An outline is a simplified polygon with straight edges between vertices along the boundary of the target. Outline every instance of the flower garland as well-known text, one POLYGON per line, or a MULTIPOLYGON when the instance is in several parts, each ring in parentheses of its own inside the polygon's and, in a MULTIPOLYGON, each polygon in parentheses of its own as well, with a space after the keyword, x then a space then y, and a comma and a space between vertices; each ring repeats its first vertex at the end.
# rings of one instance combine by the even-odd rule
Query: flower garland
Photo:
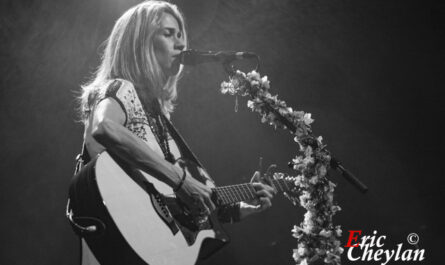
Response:
POLYGON ((295 225, 291 232, 298 242, 298 248, 293 250, 293 257, 296 263, 300 265, 309 264, 319 259, 323 259, 326 264, 341 264, 340 256, 343 251, 339 239, 342 231, 340 226, 333 226, 332 218, 341 208, 333 202, 333 193, 336 185, 326 178, 331 156, 322 141, 322 137, 313 136, 310 124, 314 121, 309 113, 294 110, 283 101, 278 99, 277 95, 273 96, 269 93, 270 83, 266 76, 261 77, 258 72, 253 71, 246 74, 238 70, 230 78, 228 82, 224 81, 221 85, 221 93, 239 96, 251 96, 246 105, 253 111, 261 114, 261 121, 277 128, 290 129, 294 136, 294 140, 299 146, 300 153, 289 164, 299 173, 295 180, 295 185, 299 195, 295 198, 290 198, 294 204, 299 203, 306 211, 303 222, 299 226, 295 225))

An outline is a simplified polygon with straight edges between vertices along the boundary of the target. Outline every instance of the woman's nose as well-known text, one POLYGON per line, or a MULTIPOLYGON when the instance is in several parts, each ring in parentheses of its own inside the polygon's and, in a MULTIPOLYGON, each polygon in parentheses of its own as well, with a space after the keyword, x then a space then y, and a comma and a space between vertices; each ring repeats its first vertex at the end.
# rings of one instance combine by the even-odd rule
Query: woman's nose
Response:
POLYGON ((178 50, 182 50, 180 51, 184 50, 185 46, 184 40, 181 38, 177 39, 176 38, 176 42, 174 48, 178 50))
POLYGON ((175 48, 176 50, 180 50, 180 51, 184 50, 185 46, 182 42, 180 43, 175 44, 175 48))

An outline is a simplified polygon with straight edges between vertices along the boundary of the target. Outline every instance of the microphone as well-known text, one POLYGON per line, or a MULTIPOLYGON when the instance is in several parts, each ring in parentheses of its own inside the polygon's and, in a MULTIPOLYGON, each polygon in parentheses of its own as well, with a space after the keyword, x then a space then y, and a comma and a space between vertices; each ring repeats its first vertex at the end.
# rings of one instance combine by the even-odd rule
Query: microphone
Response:
POLYGON ((222 51, 215 52, 209 51, 187 50, 179 54, 181 64, 186 65, 194 66, 198 64, 206 63, 215 62, 229 63, 235 60, 247 59, 258 58, 256 54, 249 52, 222 51))

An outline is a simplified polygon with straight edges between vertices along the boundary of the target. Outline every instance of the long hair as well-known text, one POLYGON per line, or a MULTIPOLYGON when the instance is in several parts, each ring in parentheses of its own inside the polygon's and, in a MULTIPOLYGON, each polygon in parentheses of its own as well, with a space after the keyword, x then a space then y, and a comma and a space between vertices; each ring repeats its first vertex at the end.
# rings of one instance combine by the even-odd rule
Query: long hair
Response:
POLYGON ((145 1, 129 9, 117 20, 111 33, 106 42, 106 46, 102 56, 101 63, 92 79, 87 83, 82 86, 82 93, 80 97, 80 113, 83 120, 88 118, 97 100, 98 96, 102 94, 106 88, 106 84, 112 79, 119 78, 132 82, 139 95, 144 95, 150 99, 159 99, 162 111, 168 113, 172 112, 174 108, 174 101, 177 96, 177 83, 182 71, 182 65, 176 75, 168 76, 163 72, 155 55, 153 45, 153 39, 157 30, 160 28, 160 19, 164 13, 168 13, 175 17, 184 36, 185 43, 187 43, 187 37, 183 17, 176 5, 161 1, 145 1))

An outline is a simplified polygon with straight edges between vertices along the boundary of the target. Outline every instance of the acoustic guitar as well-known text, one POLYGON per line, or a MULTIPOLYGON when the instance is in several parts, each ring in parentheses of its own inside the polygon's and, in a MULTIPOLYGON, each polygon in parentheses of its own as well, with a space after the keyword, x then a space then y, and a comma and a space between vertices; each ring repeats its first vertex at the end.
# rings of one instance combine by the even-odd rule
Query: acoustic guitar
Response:
MULTIPOLYGON (((67 207, 67 214, 74 231, 79 235, 84 238, 96 258, 102 265, 111 264, 129 264, 133 265, 146 264, 161 265, 194 264, 198 260, 206 259, 231 240, 223 229, 216 216, 216 211, 206 218, 194 215, 175 195, 171 187, 154 177, 144 172, 130 167, 104 151, 85 166, 72 179, 69 191, 69 199, 67 207)), ((250 183, 240 184, 213 188, 212 199, 217 207, 228 205, 238 202, 256 199, 254 187, 250 183)), ((277 190, 286 194, 299 194, 294 184, 295 179, 281 174, 274 174, 274 178, 271 183, 277 190)), ((188 160, 186 169, 192 174, 200 168, 188 160)))

